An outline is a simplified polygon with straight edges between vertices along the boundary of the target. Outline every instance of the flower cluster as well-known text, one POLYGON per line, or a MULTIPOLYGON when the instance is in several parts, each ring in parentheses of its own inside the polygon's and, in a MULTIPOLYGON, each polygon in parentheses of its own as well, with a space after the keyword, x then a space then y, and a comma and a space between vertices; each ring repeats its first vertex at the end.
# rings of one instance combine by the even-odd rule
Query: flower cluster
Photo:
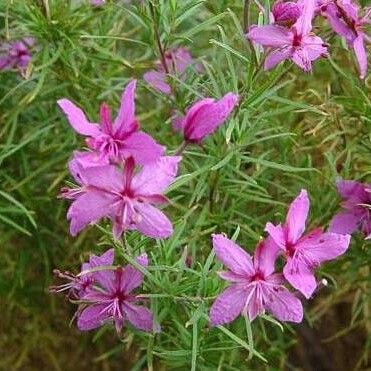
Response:
POLYGON ((360 16, 360 8, 350 0, 303 0, 291 1, 277 0, 273 7, 269 25, 257 26, 252 26, 247 34, 249 40, 266 48, 268 52, 264 65, 265 70, 269 70, 288 58, 305 71, 310 71, 312 67, 312 62, 321 57, 327 57, 328 44, 312 32, 314 18, 322 16, 328 21, 333 31, 342 37, 354 51, 359 66, 360 78, 365 78, 367 71, 367 56, 365 48, 365 42, 368 38, 363 27, 370 22, 371 9, 366 9, 364 16, 360 16))
POLYGON ((232 283, 215 301, 210 312, 211 325, 221 325, 232 321, 241 313, 246 316, 252 321, 266 310, 281 321, 302 322, 303 310, 301 302, 297 296, 286 288, 284 284, 289 284, 308 299, 312 296, 317 287, 314 271, 321 263, 335 259, 346 251, 350 242, 350 235, 331 232, 324 232, 319 227, 304 235, 306 221, 309 210, 309 199, 306 191, 302 190, 298 197, 291 204, 284 224, 274 225, 268 222, 265 229, 269 236, 257 246, 253 258, 239 246, 222 235, 213 235, 213 246, 216 256, 230 271, 220 272, 220 277, 232 283), (275 261, 280 256, 284 257, 285 263, 282 273, 275 273, 275 261))
MULTIPOLYGON (((135 102, 136 80, 132 80, 126 87, 122 95, 120 107, 116 118, 112 120, 110 108, 104 102, 100 107, 99 123, 90 122, 83 111, 68 99, 62 98, 57 103, 67 118, 72 128, 79 134, 85 136, 88 150, 82 151, 75 151, 69 163, 69 170, 77 185, 73 188, 63 188, 60 197, 73 201, 67 213, 67 218, 70 222, 70 232, 73 237, 90 224, 94 224, 105 218, 111 220, 113 237, 119 239, 124 232, 135 230, 150 238, 167 238, 173 234, 173 224, 158 207, 169 202, 163 194, 176 177, 181 156, 166 156, 166 148, 160 145, 149 135, 141 131, 135 113, 135 102)), ((113 263, 113 250, 108 251, 100 257, 93 256, 82 268, 82 272, 76 276, 66 273, 57 272, 58 276, 68 280, 67 284, 51 289, 56 292, 68 289, 68 296, 83 303, 78 312, 78 327, 82 330, 93 329, 107 322, 113 322, 119 333, 126 319, 138 329, 149 331, 159 331, 159 326, 153 325, 152 316, 147 308, 134 306, 133 302, 140 300, 131 294, 132 290, 140 285, 143 279, 143 275, 132 267, 110 269, 113 263)), ((208 98, 198 101, 187 110, 185 117, 176 119, 178 129, 183 132, 185 145, 192 143, 199 143, 218 128, 228 117, 238 102, 238 96, 232 93, 228 93, 218 101, 208 98)), ((136 260, 145 268, 148 264, 147 256, 143 255, 136 260)))
MULTIPOLYGON (((79 186, 72 189, 64 188, 60 196, 73 201, 66 217, 71 221, 70 229, 71 235, 77 235, 87 224, 93 224, 106 217, 112 221, 114 237, 119 238, 124 231, 134 229, 152 238, 165 238, 171 236, 173 229, 171 223, 165 215, 153 205, 166 204, 167 200, 163 194, 176 177, 180 156, 166 156, 164 147, 160 145, 149 135, 139 130, 139 124, 135 114, 135 95, 136 81, 132 80, 127 86, 122 95, 121 104, 117 117, 112 121, 109 106, 103 102, 100 108, 100 124, 90 123, 82 110, 65 98, 59 100, 58 104, 67 117, 70 124, 76 132, 87 137, 86 141, 89 151, 76 151, 69 165, 70 172, 79 186)), ((199 142, 212 132, 225 121, 239 100, 235 94, 229 93, 217 103, 209 97, 194 104, 188 111, 185 118, 179 120, 186 142, 199 142)))
MULTIPOLYGON (((172 155, 149 134, 141 130, 135 111, 136 80, 131 80, 124 90, 116 117, 112 119, 111 110, 105 102, 100 105, 98 124, 89 120, 83 110, 66 98, 57 101, 75 132, 85 137, 86 149, 75 151, 69 163, 69 170, 77 185, 73 188, 63 188, 59 196, 72 202, 67 213, 71 235, 75 236, 87 226, 108 218, 112 225, 112 236, 119 240, 123 234, 135 230, 147 237, 161 239, 170 237, 173 232, 172 223, 159 207, 169 202, 164 193, 176 179, 182 151, 189 144, 200 144, 227 120, 241 99, 236 93, 228 92, 218 100, 207 98, 194 102, 180 115, 173 117, 173 128, 182 134, 184 144, 172 155)), ((290 205, 285 223, 276 225, 267 222, 265 230, 269 235, 257 245, 253 258, 237 244, 220 234, 213 235, 212 242, 216 258, 229 269, 219 274, 221 278, 232 284, 217 297, 210 310, 210 324, 216 326, 230 322, 241 314, 252 320, 266 311, 281 321, 301 322, 303 317, 302 298, 310 299, 318 287, 315 271, 323 263, 334 259, 345 253, 349 246, 351 233, 358 228, 369 238, 371 234, 371 187, 350 181, 339 181, 338 190, 344 201, 344 210, 334 217, 327 232, 317 228, 305 234, 309 205, 308 194, 304 189, 290 205), (277 259, 283 260, 282 273, 276 270, 277 259)), ((100 256, 92 256, 78 275, 56 271, 59 277, 68 281, 64 285, 51 287, 53 292, 68 291, 68 296, 79 304, 77 314, 79 330, 94 329, 108 322, 113 323, 119 333, 126 320, 140 330, 156 332, 160 330, 148 308, 136 305, 144 299, 132 292, 143 283, 143 273, 149 264, 146 253, 136 258, 136 262, 140 267, 114 265, 114 254, 112 249, 100 256)), ((328 1, 302 0, 286 2, 279 0, 272 6, 271 24, 251 27, 248 34, 250 40, 269 49, 264 68, 269 69, 286 59, 290 59, 305 71, 311 70, 313 61, 327 54, 327 44, 312 32, 312 20, 318 15, 325 15, 334 30, 346 38, 356 51, 357 57, 361 56, 360 45, 366 37, 361 28, 367 18, 357 19, 358 9, 348 1, 328 1)), ((185 78, 190 67, 201 74, 202 67, 195 62, 187 49, 179 47, 165 51, 155 70, 145 73, 144 80, 156 90, 169 96, 174 93, 176 79, 169 79, 172 75, 181 80, 185 78)), ((365 75, 364 60, 359 60, 361 76, 365 75)))

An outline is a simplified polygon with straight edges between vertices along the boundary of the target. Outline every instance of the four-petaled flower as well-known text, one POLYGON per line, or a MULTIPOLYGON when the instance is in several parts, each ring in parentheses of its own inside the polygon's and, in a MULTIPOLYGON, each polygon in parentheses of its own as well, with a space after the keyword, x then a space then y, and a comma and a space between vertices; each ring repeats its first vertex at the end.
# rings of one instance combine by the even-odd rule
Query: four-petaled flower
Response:
POLYGON ((70 165, 71 172, 80 187, 76 189, 63 190, 61 196, 73 200, 66 217, 71 221, 70 231, 73 236, 80 232, 88 224, 94 224, 104 217, 110 218, 113 223, 113 234, 118 239, 125 230, 137 230, 147 236, 154 238, 167 238, 173 233, 172 225, 168 218, 159 210, 154 205, 166 203, 167 200, 162 194, 175 178, 181 157, 166 156, 153 163, 144 165, 140 171, 135 174, 135 163, 131 157, 125 161, 123 171, 114 165, 87 167, 82 166, 75 158, 70 165))
POLYGON ((312 66, 312 62, 321 57, 327 55, 327 47, 320 37, 311 34, 312 26, 312 19, 314 15, 315 5, 315 0, 306 0, 302 6, 301 14, 293 26, 289 28, 278 25, 252 26, 247 35, 250 40, 265 47, 274 49, 269 52, 265 62, 264 69, 268 70, 274 67, 279 63, 289 58, 302 69, 307 72, 311 70, 312 66))
MULTIPOLYGON (((160 326, 154 323, 153 316, 150 310, 143 306, 138 306, 137 303, 143 301, 140 296, 133 294, 133 291, 143 283, 143 274, 131 265, 124 267, 118 267, 114 270, 95 270, 92 274, 96 283, 79 298, 86 304, 77 312, 77 322, 78 328, 82 331, 88 331, 99 327, 106 323, 114 323, 119 334, 126 320, 139 330, 150 332, 160 332, 160 326)), ((143 254, 136 258, 136 262, 144 267, 148 267, 148 259, 146 254, 143 254)))
POLYGON ((303 294, 306 298, 310 298, 317 286, 316 280, 314 274, 314 270, 323 262, 331 260, 343 254, 348 248, 351 236, 328 232, 324 232, 319 228, 314 230, 308 234, 303 236, 305 229, 305 225, 309 210, 309 199, 306 191, 302 190, 298 197, 290 205, 285 224, 276 226, 270 223, 267 224, 265 229, 276 243, 283 251, 286 258, 286 264, 283 270, 284 276, 289 283, 303 294))
POLYGON ((301 322, 303 317, 303 308, 300 300, 283 285, 285 281, 282 274, 274 273, 278 248, 270 237, 259 243, 255 251, 254 259, 238 245, 221 234, 213 235, 213 247, 216 257, 230 270, 219 273, 220 277, 232 283, 224 292, 217 297, 210 310, 210 321, 213 326, 229 323, 238 317, 241 313, 252 321, 266 310, 278 319, 282 321, 301 322))
POLYGON ((329 231, 336 233, 347 234, 352 234, 357 228, 365 235, 367 240, 371 238, 371 185, 349 180, 339 180, 337 183, 337 190, 343 200, 342 205, 344 210, 334 216, 330 224, 329 231))
POLYGON ((87 119, 83 111, 66 98, 58 100, 58 104, 66 115, 71 125, 76 132, 87 137, 86 142, 88 146, 93 152, 85 153, 84 160, 84 166, 92 166, 112 162, 120 162, 129 157, 133 157, 138 164, 146 164, 157 160, 164 152, 164 148, 155 142, 153 138, 147 134, 139 130, 139 124, 135 116, 135 96, 136 80, 132 80, 127 86, 122 95, 120 108, 116 119, 112 122, 110 109, 104 102, 100 108, 100 125, 90 123, 87 119))
POLYGON ((201 143, 205 137, 213 133, 228 117, 238 103, 239 99, 238 95, 232 93, 228 93, 218 101, 211 98, 203 99, 193 104, 187 111, 184 117, 178 117, 174 119, 173 124, 174 129, 183 133, 185 141, 189 143, 201 143))

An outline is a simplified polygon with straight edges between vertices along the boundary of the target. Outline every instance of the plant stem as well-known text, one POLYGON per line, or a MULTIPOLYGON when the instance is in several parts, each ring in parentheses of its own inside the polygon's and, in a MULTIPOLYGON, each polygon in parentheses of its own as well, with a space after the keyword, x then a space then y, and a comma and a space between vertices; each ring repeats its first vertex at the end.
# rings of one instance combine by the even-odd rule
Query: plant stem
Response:
POLYGON ((243 26, 244 32, 247 32, 248 29, 250 24, 249 20, 250 8, 250 0, 245 0, 243 14, 243 26))
POLYGON ((174 155, 175 156, 177 156, 181 155, 188 145, 189 143, 187 141, 183 141, 179 147, 175 150, 174 155))
POLYGON ((151 1, 149 1, 149 6, 151 14, 153 21, 154 30, 156 42, 159 50, 160 55, 161 63, 164 69, 168 75, 169 71, 166 61, 165 55, 165 51, 161 42, 161 38, 160 36, 158 24, 156 20, 155 11, 155 10, 154 6, 151 1))

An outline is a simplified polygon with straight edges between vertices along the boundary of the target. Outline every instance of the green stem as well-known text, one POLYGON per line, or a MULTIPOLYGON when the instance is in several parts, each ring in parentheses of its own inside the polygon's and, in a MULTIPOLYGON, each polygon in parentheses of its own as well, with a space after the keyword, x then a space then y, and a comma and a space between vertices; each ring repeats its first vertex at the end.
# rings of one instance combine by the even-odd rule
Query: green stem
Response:
POLYGON ((244 315, 246 327, 248 344, 250 349, 249 348, 249 353, 248 360, 252 359, 252 358, 254 354, 254 344, 252 331, 250 319, 248 318, 248 314, 244 315))
POLYGON ((167 75, 169 71, 166 61, 165 54, 165 49, 164 49, 162 44, 157 21, 156 22, 155 10, 154 6, 150 0, 149 2, 149 6, 153 22, 155 37, 158 49, 159 49, 161 63, 167 75))
POLYGON ((183 141, 179 147, 175 150, 174 155, 175 156, 177 156, 181 155, 188 145, 189 143, 187 141, 183 141))

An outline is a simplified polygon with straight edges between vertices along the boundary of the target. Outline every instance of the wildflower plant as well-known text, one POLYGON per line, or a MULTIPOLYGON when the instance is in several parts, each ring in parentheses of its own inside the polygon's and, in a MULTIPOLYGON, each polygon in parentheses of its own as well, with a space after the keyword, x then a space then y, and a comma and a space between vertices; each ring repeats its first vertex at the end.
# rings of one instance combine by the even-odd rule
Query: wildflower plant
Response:
MULTIPOLYGON (((287 367, 294 362, 293 349, 300 346, 302 329, 321 326, 340 301, 349 305, 348 327, 359 329, 363 344, 351 360, 354 367, 368 366, 367 345, 371 338, 362 331, 369 328, 369 178, 369 80, 367 73, 368 8, 354 0, 242 1, 153 0, 139 1, 30 1, 0 4, 3 67, 0 72, 0 138, 0 219, 5 227, 0 236, 4 250, 0 273, 0 306, 4 314, 4 332, 10 335, 0 339, 3 350, 17 344, 11 357, 2 357, 1 365, 26 368, 39 358, 38 367, 74 369, 78 361, 81 369, 109 367, 135 369, 243 370, 287 367), (12 330, 13 326, 25 329, 25 336, 12 330), (32 40, 32 44, 20 47, 21 40, 32 40), (73 343, 68 355, 61 350, 73 343)), ((336 336, 340 337, 349 330, 341 328, 336 336)))

